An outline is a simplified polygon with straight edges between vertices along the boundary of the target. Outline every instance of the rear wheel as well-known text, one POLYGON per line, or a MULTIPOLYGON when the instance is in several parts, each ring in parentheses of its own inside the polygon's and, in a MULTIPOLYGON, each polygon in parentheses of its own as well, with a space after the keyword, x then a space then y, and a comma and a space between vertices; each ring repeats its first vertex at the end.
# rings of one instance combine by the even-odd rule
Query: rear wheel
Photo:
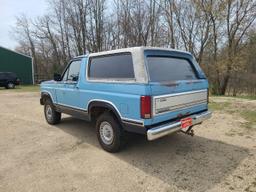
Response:
POLYGON ((48 98, 45 102, 44 106, 44 110, 45 118, 48 123, 52 125, 57 124, 60 122, 61 118, 61 113, 57 112, 54 107, 52 103, 48 98))
POLYGON ((110 113, 105 112, 98 118, 96 123, 97 135, 99 142, 103 149, 109 152, 113 152, 111 153, 118 152, 124 146, 125 142, 124 131, 122 127, 113 115, 110 113))

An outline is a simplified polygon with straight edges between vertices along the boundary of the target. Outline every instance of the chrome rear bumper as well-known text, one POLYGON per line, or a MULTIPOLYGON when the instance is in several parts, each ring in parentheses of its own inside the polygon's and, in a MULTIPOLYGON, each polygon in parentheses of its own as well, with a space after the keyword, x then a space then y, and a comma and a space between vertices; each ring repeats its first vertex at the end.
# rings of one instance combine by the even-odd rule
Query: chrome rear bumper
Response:
MULTIPOLYGON (((174 122, 166 124, 151 128, 147 131, 147 139, 150 140, 154 140, 156 139, 164 136, 181 130, 181 123, 179 120, 178 122, 174 122)), ((189 116, 191 119, 192 117, 192 125, 194 125, 199 124, 205 120, 210 118, 212 113, 211 111, 207 111, 205 112, 189 116)))

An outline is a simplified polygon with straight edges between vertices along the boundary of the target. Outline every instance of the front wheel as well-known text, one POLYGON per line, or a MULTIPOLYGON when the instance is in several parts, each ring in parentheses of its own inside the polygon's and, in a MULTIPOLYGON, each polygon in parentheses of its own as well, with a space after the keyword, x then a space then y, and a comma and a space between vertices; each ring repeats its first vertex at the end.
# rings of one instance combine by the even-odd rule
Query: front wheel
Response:
POLYGON ((6 86, 7 89, 14 89, 15 88, 15 84, 11 82, 8 82, 6 86))
POLYGON ((61 113, 57 112, 54 107, 52 103, 48 98, 45 102, 44 106, 44 110, 45 118, 48 123, 52 125, 57 124, 60 122, 61 118, 61 113))
POLYGON ((97 135, 99 142, 103 149, 107 151, 112 153, 117 152, 124 146, 125 142, 124 131, 120 124, 119 123, 113 115, 109 113, 103 113, 97 120, 96 124, 97 134, 97 135))

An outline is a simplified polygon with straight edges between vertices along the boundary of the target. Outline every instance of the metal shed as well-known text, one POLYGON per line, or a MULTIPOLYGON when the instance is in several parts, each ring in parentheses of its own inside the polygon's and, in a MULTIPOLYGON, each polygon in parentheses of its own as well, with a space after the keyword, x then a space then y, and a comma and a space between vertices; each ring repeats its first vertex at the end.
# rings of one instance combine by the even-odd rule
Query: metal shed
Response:
POLYGON ((33 62, 33 58, 31 57, 17 52, 0 46, 0 72, 12 72, 16 73, 22 84, 34 84, 34 77, 33 62))

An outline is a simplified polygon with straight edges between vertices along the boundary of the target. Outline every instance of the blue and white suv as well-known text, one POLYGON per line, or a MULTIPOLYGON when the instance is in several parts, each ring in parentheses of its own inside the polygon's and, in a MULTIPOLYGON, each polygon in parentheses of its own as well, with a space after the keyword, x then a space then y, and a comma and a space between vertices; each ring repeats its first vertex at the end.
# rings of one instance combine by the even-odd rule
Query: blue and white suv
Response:
POLYGON ((96 122, 97 135, 100 144, 106 151, 113 152, 120 150, 124 143, 126 132, 132 132, 146 135, 148 140, 153 140, 178 131, 182 131, 192 135, 192 127, 209 118, 211 113, 208 109, 208 81, 194 58, 190 53, 171 49, 144 47, 135 47, 89 54, 76 57, 68 64, 62 75, 55 73, 54 80, 41 83, 41 96, 40 103, 44 106, 44 110, 46 121, 50 124, 56 124, 60 122, 62 112, 84 120, 96 122))

